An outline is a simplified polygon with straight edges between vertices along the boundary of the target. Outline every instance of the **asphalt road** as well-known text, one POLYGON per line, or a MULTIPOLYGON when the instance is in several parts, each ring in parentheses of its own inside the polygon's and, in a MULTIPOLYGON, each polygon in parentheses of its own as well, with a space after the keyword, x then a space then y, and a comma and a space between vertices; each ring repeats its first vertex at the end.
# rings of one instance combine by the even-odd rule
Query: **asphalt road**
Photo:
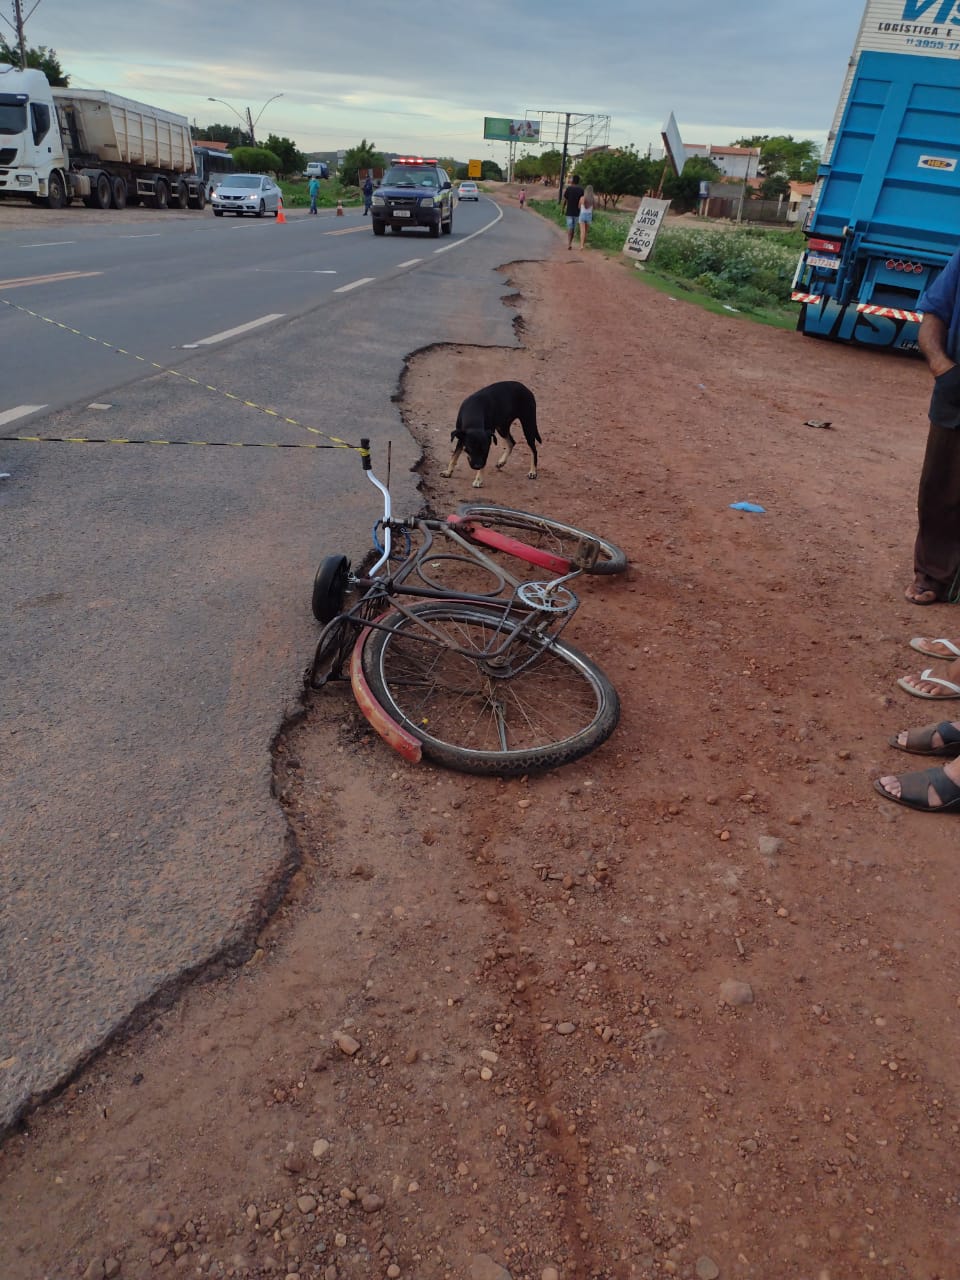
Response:
MULTIPOLYGON (((0 588, 5 620, 0 662, 0 1133, 141 1012, 216 958, 240 961, 295 864, 280 811, 270 797, 270 744, 286 713, 295 708, 316 637, 308 599, 316 564, 330 550, 361 555, 380 507, 350 450, 0 442, 0 514, 4 535, 0 588)), ((256 221, 139 219, 131 242, 116 227, 4 233, 0 245, 0 339, 5 355, 0 435, 323 444, 293 421, 350 441, 370 436, 379 473, 392 440, 395 507, 416 508, 415 450, 393 403, 406 355, 431 343, 516 344, 499 264, 545 255, 557 241, 541 219, 484 202, 458 208, 454 236, 437 241, 412 233, 375 239, 360 215, 256 221), (218 336, 266 316, 277 316, 231 339, 218 336)))

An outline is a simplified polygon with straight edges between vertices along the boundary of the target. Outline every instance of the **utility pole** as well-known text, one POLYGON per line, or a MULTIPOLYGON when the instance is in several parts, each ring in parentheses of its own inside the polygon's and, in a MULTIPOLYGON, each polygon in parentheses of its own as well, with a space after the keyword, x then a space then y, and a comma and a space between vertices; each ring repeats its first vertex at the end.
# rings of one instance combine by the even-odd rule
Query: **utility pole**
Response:
POLYGON ((14 11, 17 35, 20 51, 20 64, 21 70, 27 69, 27 48, 25 38, 24 23, 21 0, 14 0, 14 11))
POLYGON ((247 106, 246 111, 248 126, 249 127, 250 141, 251 147, 256 145, 254 129, 254 124, 252 118, 250 107, 247 106))
POLYGON ((565 180, 567 163, 570 120, 571 112, 565 113, 565 125, 558 195, 558 202, 562 202, 565 180))

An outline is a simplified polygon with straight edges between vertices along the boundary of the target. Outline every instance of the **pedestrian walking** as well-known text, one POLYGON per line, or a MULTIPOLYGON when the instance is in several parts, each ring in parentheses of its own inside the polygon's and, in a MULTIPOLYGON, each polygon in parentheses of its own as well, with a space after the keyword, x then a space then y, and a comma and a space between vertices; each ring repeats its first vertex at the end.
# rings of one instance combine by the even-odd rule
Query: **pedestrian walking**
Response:
POLYGON ((311 215, 317 215, 317 205, 320 188, 320 184, 316 176, 312 176, 308 185, 308 192, 310 200, 310 206, 309 211, 311 215))
POLYGON ((579 203, 583 193, 583 189, 579 183, 579 175, 574 173, 570 182, 564 190, 563 199, 567 230, 568 249, 572 248, 573 238, 579 215, 579 203))
POLYGON ((522 209, 525 205, 526 199, 526 195, 525 188, 521 186, 519 194, 519 203, 522 209))
POLYGON ((588 230, 592 222, 595 200, 593 185, 587 184, 579 201, 578 212, 579 236, 581 250, 585 248, 588 230))
POLYGON ((919 347, 935 380, 929 407, 929 429, 918 494, 918 530, 914 553, 914 579, 905 592, 906 600, 922 606, 953 598, 960 569, 960 362, 960 249, 918 300, 917 309, 923 313, 919 331, 919 347))

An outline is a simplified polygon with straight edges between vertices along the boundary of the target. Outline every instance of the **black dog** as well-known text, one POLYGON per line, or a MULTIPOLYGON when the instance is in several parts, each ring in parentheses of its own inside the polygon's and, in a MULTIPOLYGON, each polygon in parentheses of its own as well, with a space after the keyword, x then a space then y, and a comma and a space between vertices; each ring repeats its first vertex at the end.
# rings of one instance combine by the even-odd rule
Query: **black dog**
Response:
MULTIPOLYGON (((481 474, 487 462, 490 448, 497 434, 505 441, 505 450, 496 465, 497 469, 502 469, 516 444, 509 428, 519 418, 525 439, 532 453, 532 464, 527 477, 536 480, 538 459, 536 444, 542 442, 537 427, 535 396, 525 385, 516 381, 504 381, 492 384, 468 396, 461 404, 451 439, 455 446, 449 465, 442 474, 449 478, 461 453, 466 451, 470 467, 481 474)), ((482 475, 478 473, 472 487, 482 487, 482 475)))

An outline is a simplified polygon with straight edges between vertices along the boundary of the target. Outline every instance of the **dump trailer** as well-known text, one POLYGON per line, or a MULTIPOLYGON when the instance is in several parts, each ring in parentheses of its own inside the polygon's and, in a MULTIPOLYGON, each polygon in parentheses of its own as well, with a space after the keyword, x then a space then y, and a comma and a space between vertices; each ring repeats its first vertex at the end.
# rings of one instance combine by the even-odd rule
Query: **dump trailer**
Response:
POLYGON ((160 209, 173 205, 182 208, 203 209, 205 201, 202 179, 197 175, 188 119, 102 90, 51 88, 41 71, 10 69, 0 72, 0 196, 30 197, 56 210, 79 198, 92 208, 122 208, 129 203, 141 203, 160 209))
POLYGON ((960 244, 960 0, 869 0, 820 168, 811 211, 804 226, 807 242, 794 279, 793 300, 800 303, 799 330, 806 335, 903 351, 916 351, 919 324, 918 299, 960 244))

